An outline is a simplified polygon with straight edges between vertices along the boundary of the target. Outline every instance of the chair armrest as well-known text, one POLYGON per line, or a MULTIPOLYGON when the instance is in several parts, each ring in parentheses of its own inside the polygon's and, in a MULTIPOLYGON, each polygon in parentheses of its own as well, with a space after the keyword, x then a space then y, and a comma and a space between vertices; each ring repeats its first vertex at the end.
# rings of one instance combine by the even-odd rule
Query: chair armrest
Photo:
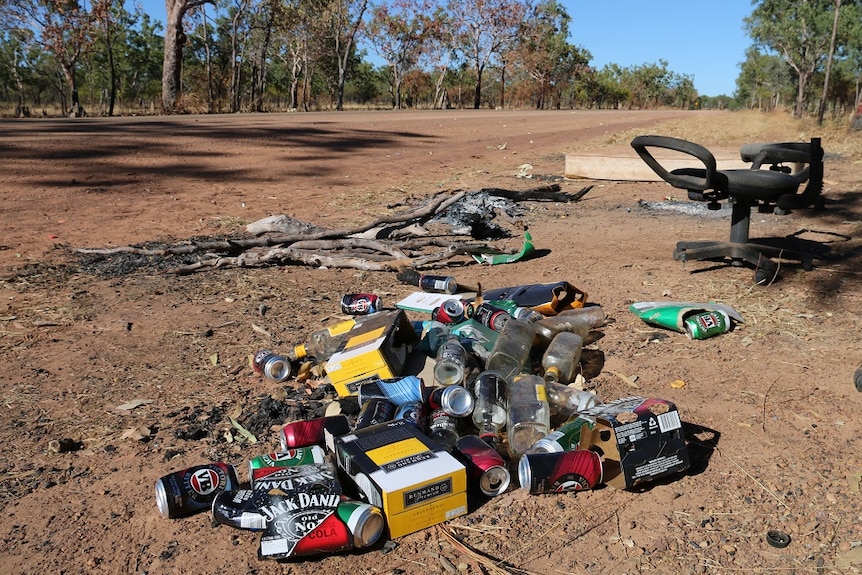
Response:
POLYGON ((740 150, 740 154, 743 161, 752 162, 751 169, 759 169, 763 164, 772 165, 787 163, 810 164, 812 155, 811 143, 787 142, 785 143, 751 144, 744 145, 740 150))
POLYGON ((712 153, 701 145, 681 139, 664 136, 650 135, 636 136, 632 141, 631 145, 646 164, 660 177, 676 188, 700 191, 714 188, 714 177, 716 170, 716 160, 712 153), (673 173, 664 168, 661 164, 650 152, 647 148, 663 148, 687 154, 699 160, 704 166, 704 176, 700 177, 688 174, 673 173))

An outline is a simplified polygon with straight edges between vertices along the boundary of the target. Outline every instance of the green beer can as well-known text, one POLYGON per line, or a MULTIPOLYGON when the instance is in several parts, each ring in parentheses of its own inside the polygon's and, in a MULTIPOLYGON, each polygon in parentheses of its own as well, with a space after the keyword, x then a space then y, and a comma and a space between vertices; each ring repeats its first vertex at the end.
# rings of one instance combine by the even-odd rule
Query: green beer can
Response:
POLYGON ((730 328, 730 319, 728 315, 722 311, 716 310, 710 310, 687 315, 684 319, 684 325, 685 333, 692 339, 705 339, 710 337, 728 332, 730 328))
POLYGON ((536 442, 528 449, 527 453, 551 453, 568 451, 572 451, 578 448, 582 426, 585 424, 592 428, 593 426, 591 422, 581 417, 575 416, 552 432, 536 442))
POLYGON ((253 484, 253 472, 257 469, 267 467, 291 467, 301 465, 320 463, 324 463, 326 459, 326 454, 322 447, 315 445, 312 446, 286 450, 258 456, 250 460, 248 465, 249 475, 249 481, 253 484))
POLYGON ((377 507, 360 501, 345 499, 339 503, 336 512, 339 518, 345 523, 353 537, 353 548, 361 548, 371 546, 378 540, 383 531, 385 523, 381 510, 377 507))

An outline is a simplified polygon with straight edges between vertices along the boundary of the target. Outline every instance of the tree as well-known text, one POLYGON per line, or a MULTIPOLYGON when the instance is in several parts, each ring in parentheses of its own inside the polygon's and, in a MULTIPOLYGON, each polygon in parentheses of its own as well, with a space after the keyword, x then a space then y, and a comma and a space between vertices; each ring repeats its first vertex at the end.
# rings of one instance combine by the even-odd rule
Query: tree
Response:
POLYGON ((781 105, 782 99, 790 84, 790 70, 780 57, 775 55, 764 54, 754 47, 750 47, 746 52, 746 60, 741 64, 740 73, 736 81, 737 87, 735 97, 740 103, 750 109, 757 109, 761 111, 766 111, 776 108, 781 105))
POLYGON ((757 46, 780 54, 795 73, 797 78, 797 92, 794 113, 795 117, 801 117, 805 109, 808 85, 815 72, 821 65, 826 56, 830 40, 833 21, 833 0, 760 0, 751 15, 745 19, 745 26, 757 46))
POLYGON ((333 51, 337 65, 336 100, 335 110, 343 111, 344 89, 349 66, 354 55, 355 41, 363 22, 363 17, 368 6, 369 0, 332 0, 329 6, 329 13, 330 39, 333 43, 333 51))
POLYGON ((166 24, 164 40, 163 70, 162 77, 162 105, 165 112, 177 111, 177 104, 181 103, 182 89, 182 73, 183 51, 187 38, 183 28, 183 20, 189 10, 208 3, 213 4, 213 0, 165 0, 166 10, 166 24))
POLYGON ((89 9, 84 8, 77 0, 8 0, 6 7, 8 18, 20 29, 37 31, 31 38, 53 55, 62 73, 65 83, 65 91, 61 98, 64 112, 76 116, 84 115, 84 111, 79 102, 77 68, 79 63, 89 52, 96 41, 99 23, 108 7, 106 0, 96 0, 91 3, 89 9), (67 96, 71 101, 70 108, 66 108, 67 96))
POLYGON ((451 36, 453 43, 463 54, 472 67, 475 77, 474 103, 473 107, 478 110, 481 106, 482 90, 482 78, 484 71, 501 49, 516 38, 528 9, 527 4, 519 0, 449 0, 448 9, 451 16, 451 36))
POLYGON ((383 4, 373 7, 370 18, 365 27, 365 36, 374 49, 385 61, 389 70, 389 82, 393 108, 398 109, 402 108, 401 89, 405 75, 418 61, 430 28, 429 18, 424 15, 429 7, 426 2, 415 2, 411 0, 395 0, 391 5, 383 4))

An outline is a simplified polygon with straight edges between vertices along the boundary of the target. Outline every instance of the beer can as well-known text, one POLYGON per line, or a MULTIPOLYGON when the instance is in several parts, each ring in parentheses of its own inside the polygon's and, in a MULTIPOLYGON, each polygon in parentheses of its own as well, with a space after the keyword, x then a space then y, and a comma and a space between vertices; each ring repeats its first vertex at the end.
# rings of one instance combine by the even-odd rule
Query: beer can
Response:
POLYGON ((261 374, 269 380, 280 382, 289 379, 293 374, 293 367, 290 361, 285 357, 268 350, 263 350, 255 354, 253 361, 253 368, 255 372, 261 374))
POLYGON ((571 419, 535 443, 528 449, 528 453, 551 453, 567 451, 571 451, 578 448, 582 425, 588 425, 591 429, 594 425, 589 421, 580 417, 576 416, 571 419))
POLYGON ((346 499, 339 503, 336 512, 338 516, 347 526, 353 538, 353 547, 360 548, 371 546, 380 538, 385 526, 385 522, 381 510, 373 505, 358 501, 346 499))
POLYGON ((431 410, 441 409, 453 416, 458 417, 464 417, 472 413, 474 405, 474 399, 471 393, 466 389, 459 385, 451 385, 447 386, 439 386, 429 389, 425 394, 425 401, 431 410))
POLYGON ((354 431, 389 421, 393 420, 397 408, 395 404, 385 398, 371 398, 363 403, 359 413, 354 427, 354 431))
POLYGON ((444 324, 458 324, 466 319, 466 309, 462 301, 458 299, 451 299, 443 302, 443 304, 433 309, 431 317, 433 321, 437 321, 444 324))
POLYGON ((382 310, 382 302, 379 296, 373 294, 363 293, 347 294, 342 297, 341 302, 341 308, 343 313, 350 315, 368 315, 382 310))
POLYGON ((316 445, 256 456, 248 462, 249 476, 249 480, 252 480, 253 470, 265 467, 288 467, 316 463, 323 463, 326 459, 326 454, 322 447, 316 445))
POLYGON ((274 352, 265 348, 264 350, 260 350, 253 356, 252 361, 252 366, 254 373, 259 374, 259 375, 263 374, 263 365, 267 357, 274 354, 274 352))
POLYGON ((258 510, 257 500, 264 495, 246 488, 241 490, 225 491, 220 492, 214 499, 212 505, 213 521, 218 524, 228 525, 235 528, 256 531, 266 529, 266 517, 258 510))
POLYGON ((705 339, 710 337, 728 332, 731 326, 730 318, 725 312, 718 310, 711 310, 687 315, 684 319, 684 329, 689 338, 694 339, 705 339))
POLYGON ((402 404, 396 411, 394 419, 403 419, 419 428, 424 433, 427 427, 427 409, 424 403, 419 401, 402 404))
POLYGON ((602 479, 602 465, 598 453, 590 450, 577 450, 553 453, 529 453, 522 456, 518 466, 518 472, 521 488, 530 494, 558 493, 569 491, 578 491, 591 489, 600 483, 602 479))
POLYGON ((424 291, 429 292, 453 294, 457 292, 458 286, 456 279, 450 276, 428 275, 421 275, 419 281, 419 287, 424 291))
POLYGON ((471 481, 487 496, 495 496, 504 492, 510 484, 510 475, 503 457, 492 447, 479 437, 475 435, 464 435, 456 443, 455 448, 460 457, 466 464, 471 481))
POLYGON ((163 477, 156 481, 155 486, 156 505, 161 515, 168 518, 177 518, 187 516, 211 508, 213 500, 219 492, 238 489, 238 481, 235 469, 232 465, 221 462, 216 462, 196 466, 172 473, 163 477))
POLYGON ((498 332, 502 330, 503 326, 513 317, 509 313, 486 302, 484 302, 474 309, 472 317, 474 320, 491 329, 498 332))
POLYGON ((423 380, 414 375, 395 378, 384 378, 375 377, 364 380, 357 385, 357 399, 360 406, 373 397, 384 397, 397 406, 409 402, 422 400, 425 389, 423 380))
POLYGON ((314 445, 323 444, 327 430, 332 435, 342 435, 350 432, 349 422, 346 416, 342 415, 328 416, 307 420, 292 422, 285 425, 280 432, 281 451, 314 445))

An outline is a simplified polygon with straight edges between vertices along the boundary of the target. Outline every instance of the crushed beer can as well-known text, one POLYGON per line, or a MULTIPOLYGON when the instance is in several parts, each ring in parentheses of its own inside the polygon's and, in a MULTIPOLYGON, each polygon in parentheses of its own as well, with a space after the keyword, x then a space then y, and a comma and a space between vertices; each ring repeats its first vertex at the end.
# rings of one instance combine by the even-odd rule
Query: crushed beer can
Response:
POLYGON ((248 462, 249 478, 253 488, 253 474, 254 470, 261 468, 294 467, 293 466, 326 462, 326 454, 322 447, 315 445, 306 447, 293 449, 256 456, 248 462))
POLYGON ((211 508, 212 502, 221 491, 236 490, 239 484, 234 466, 221 462, 216 462, 192 467, 166 475, 158 480, 155 485, 155 495, 157 507, 161 515, 168 518, 177 518, 187 516, 211 508))

